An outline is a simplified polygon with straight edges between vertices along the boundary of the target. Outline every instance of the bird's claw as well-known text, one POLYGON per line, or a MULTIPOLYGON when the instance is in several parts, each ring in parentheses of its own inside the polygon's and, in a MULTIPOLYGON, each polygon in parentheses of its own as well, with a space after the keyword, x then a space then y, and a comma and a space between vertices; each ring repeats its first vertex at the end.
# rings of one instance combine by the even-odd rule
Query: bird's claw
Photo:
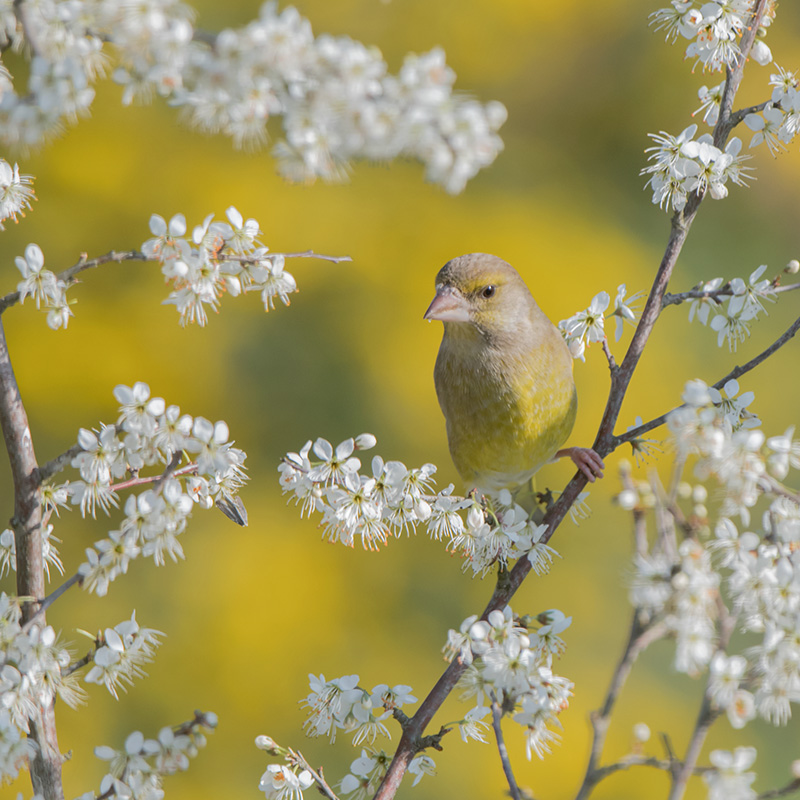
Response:
POLYGON ((596 478, 603 478, 604 463, 600 456, 591 448, 574 447, 570 447, 561 450, 557 453, 557 457, 570 457, 582 474, 586 477, 589 482, 595 482, 596 478))

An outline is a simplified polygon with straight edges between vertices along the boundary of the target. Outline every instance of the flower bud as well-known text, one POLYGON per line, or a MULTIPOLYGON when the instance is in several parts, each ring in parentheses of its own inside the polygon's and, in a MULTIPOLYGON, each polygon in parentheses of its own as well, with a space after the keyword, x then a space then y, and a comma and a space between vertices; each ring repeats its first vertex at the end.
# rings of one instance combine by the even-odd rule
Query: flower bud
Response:
POLYGON ((275 756, 280 755, 280 749, 276 742, 270 737, 266 735, 260 735, 256 737, 255 742, 256 747, 265 751, 271 755, 275 756))
POLYGON ((633 737, 636 742, 643 743, 648 741, 651 735, 649 727, 644 723, 639 723, 633 726, 633 737))

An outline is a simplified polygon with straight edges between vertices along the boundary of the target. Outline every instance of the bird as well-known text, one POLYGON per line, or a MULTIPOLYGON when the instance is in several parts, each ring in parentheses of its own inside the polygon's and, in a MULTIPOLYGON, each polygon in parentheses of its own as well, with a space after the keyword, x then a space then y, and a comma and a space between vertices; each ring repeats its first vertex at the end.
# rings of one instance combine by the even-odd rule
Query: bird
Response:
POLYGON ((434 381, 438 400, 445 419, 450 455, 467 489, 495 495, 504 488, 519 496, 540 468, 555 458, 570 457, 591 483, 603 475, 604 464, 599 455, 589 448, 572 447, 562 448, 573 429, 577 411, 577 397, 573 374, 573 359, 561 334, 539 307, 522 278, 513 266, 496 256, 484 253, 472 253, 449 260, 436 275, 435 296, 425 313, 423 319, 443 321, 444 330, 434 369, 434 381))

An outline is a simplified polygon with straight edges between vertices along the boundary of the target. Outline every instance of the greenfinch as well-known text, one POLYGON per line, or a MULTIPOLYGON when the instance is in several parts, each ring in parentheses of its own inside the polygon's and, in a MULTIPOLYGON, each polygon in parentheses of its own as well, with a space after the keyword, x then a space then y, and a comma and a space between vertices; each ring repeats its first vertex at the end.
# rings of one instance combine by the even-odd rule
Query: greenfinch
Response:
POLYGON ((494 494, 505 488, 513 491, 528 484, 535 471, 555 457, 570 456, 589 481, 602 476, 603 462, 593 450, 575 447, 560 449, 572 431, 578 407, 573 374, 573 359, 562 336, 538 306, 522 278, 512 266, 496 256, 476 252, 448 261, 436 276, 436 295, 423 318, 443 321, 444 331, 434 370, 436 392, 446 423, 449 448, 455 466, 468 488, 494 494))

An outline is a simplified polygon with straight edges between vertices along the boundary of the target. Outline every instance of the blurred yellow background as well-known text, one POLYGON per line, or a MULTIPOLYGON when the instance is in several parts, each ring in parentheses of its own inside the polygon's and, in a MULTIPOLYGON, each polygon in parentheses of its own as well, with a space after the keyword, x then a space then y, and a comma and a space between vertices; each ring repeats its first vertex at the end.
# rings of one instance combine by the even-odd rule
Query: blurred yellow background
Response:
MULTIPOLYGON (((243 493, 251 524, 240 530, 216 513, 197 513, 182 541, 188 559, 159 569, 139 561, 100 600, 74 588, 47 616, 83 654, 76 628, 94 631, 130 617, 168 634, 148 673, 117 701, 91 686, 89 707, 76 712, 59 707, 60 744, 73 754, 64 771, 68 797, 97 788, 105 766, 91 754, 97 744, 119 746, 134 728, 154 736, 160 727, 190 719, 194 708, 217 711, 221 725, 188 772, 165 781, 169 799, 254 797, 267 760, 252 744, 261 732, 300 750, 337 783, 358 753, 342 735, 334 747, 301 734, 308 673, 360 674, 362 685, 408 683, 422 699, 444 667, 439 653, 448 629, 484 607, 494 582, 462 576, 459 562, 420 534, 375 553, 332 547, 279 494, 276 469, 281 455, 320 435, 334 442, 367 430, 378 437, 377 453, 410 465, 439 464, 439 486, 455 480, 431 378, 441 327, 422 323, 436 271, 449 258, 471 251, 495 252, 516 266, 554 322, 584 308, 598 291, 647 290, 668 235, 669 218, 650 203, 640 172, 649 131, 679 132, 691 122, 698 87, 721 80, 697 71, 647 26, 647 15, 661 5, 633 0, 546 3, 488 0, 306 0, 296 4, 318 33, 345 34, 380 47, 394 71, 405 53, 442 45, 462 91, 508 106, 504 153, 457 198, 423 182, 420 164, 356 165, 348 185, 288 186, 277 177, 268 152, 235 152, 228 141, 191 132, 165 106, 122 108, 115 85, 101 84, 91 117, 35 155, 6 154, 35 176, 39 200, 25 220, 3 233, 3 294, 19 280, 12 259, 35 240, 52 270, 72 265, 80 254, 141 247, 151 214, 185 213, 190 227, 232 205, 259 221, 270 249, 352 255, 351 265, 299 260, 286 264, 301 288, 290 306, 265 315, 256 296, 228 298, 206 328, 181 329, 156 265, 133 263, 93 270, 69 295, 79 301, 67 332, 51 332, 30 302, 3 315, 40 462, 70 447, 79 429, 115 420, 114 385, 140 380, 185 412, 228 421, 233 439, 247 452, 250 482, 243 493)), ((559 671, 575 681, 575 699, 563 718, 563 744, 543 762, 526 763, 522 737, 509 723, 506 734, 519 781, 539 798, 569 798, 580 783, 589 745, 588 713, 600 704, 629 625, 626 588, 631 521, 610 503, 619 488, 615 467, 627 451, 610 457, 608 476, 591 494, 592 517, 577 527, 566 521, 552 542, 563 556, 546 579, 530 579, 513 603, 519 614, 556 607, 575 617, 559 671)), ((758 180, 747 190, 733 186, 726 202, 705 202, 676 273, 672 290, 688 289, 703 278, 746 276, 763 262, 772 276, 800 253, 798 209, 800 158, 796 146, 776 161, 762 148, 754 154, 758 180)), ((716 347, 714 332, 688 323, 684 306, 665 312, 630 390, 619 425, 653 417, 674 405, 687 378, 714 381, 773 341, 796 315, 797 298, 790 294, 776 306, 737 355, 716 347)), ((607 759, 628 753, 632 724, 646 722, 655 734, 649 749, 662 756, 655 733, 665 730, 681 754, 694 721, 703 685, 671 670, 672 645, 662 642, 643 656, 619 705, 608 742, 607 759)), ((503 797, 505 784, 493 745, 461 744, 453 732, 436 758, 440 776, 401 788, 403 798, 503 797)), ((798 346, 795 342, 743 381, 770 436, 798 420, 798 346)), ((708 748, 756 744, 759 790, 785 784, 800 739, 797 720, 781 731, 757 722, 738 734, 722 719, 712 731, 708 748)), ((576 367, 580 406, 573 443, 590 445, 609 386, 604 358, 595 346, 576 367)), ((642 769, 618 774, 597 787, 596 798, 664 797, 668 781, 661 774, 642 769)), ((84 522, 73 512, 56 523, 68 575, 81 563, 83 550, 115 524, 84 522)), ((800 67, 800 9, 784 2, 768 40, 779 64, 800 67)), ((197 0, 197 26, 210 30, 242 24, 258 12, 257 2, 197 0)), ((749 65, 739 105, 766 100, 770 68, 749 65)), ((559 490, 572 474, 563 463, 543 470, 539 482, 559 490)), ((13 512, 6 462, 2 462, 2 519, 13 512)), ((434 725, 462 717, 466 708, 451 700, 434 725)), ((0 788, 2 797, 31 796, 28 784, 0 788)), ((613 350, 621 359, 632 328, 613 350)), ((706 796, 698 780, 689 797, 706 796)))

